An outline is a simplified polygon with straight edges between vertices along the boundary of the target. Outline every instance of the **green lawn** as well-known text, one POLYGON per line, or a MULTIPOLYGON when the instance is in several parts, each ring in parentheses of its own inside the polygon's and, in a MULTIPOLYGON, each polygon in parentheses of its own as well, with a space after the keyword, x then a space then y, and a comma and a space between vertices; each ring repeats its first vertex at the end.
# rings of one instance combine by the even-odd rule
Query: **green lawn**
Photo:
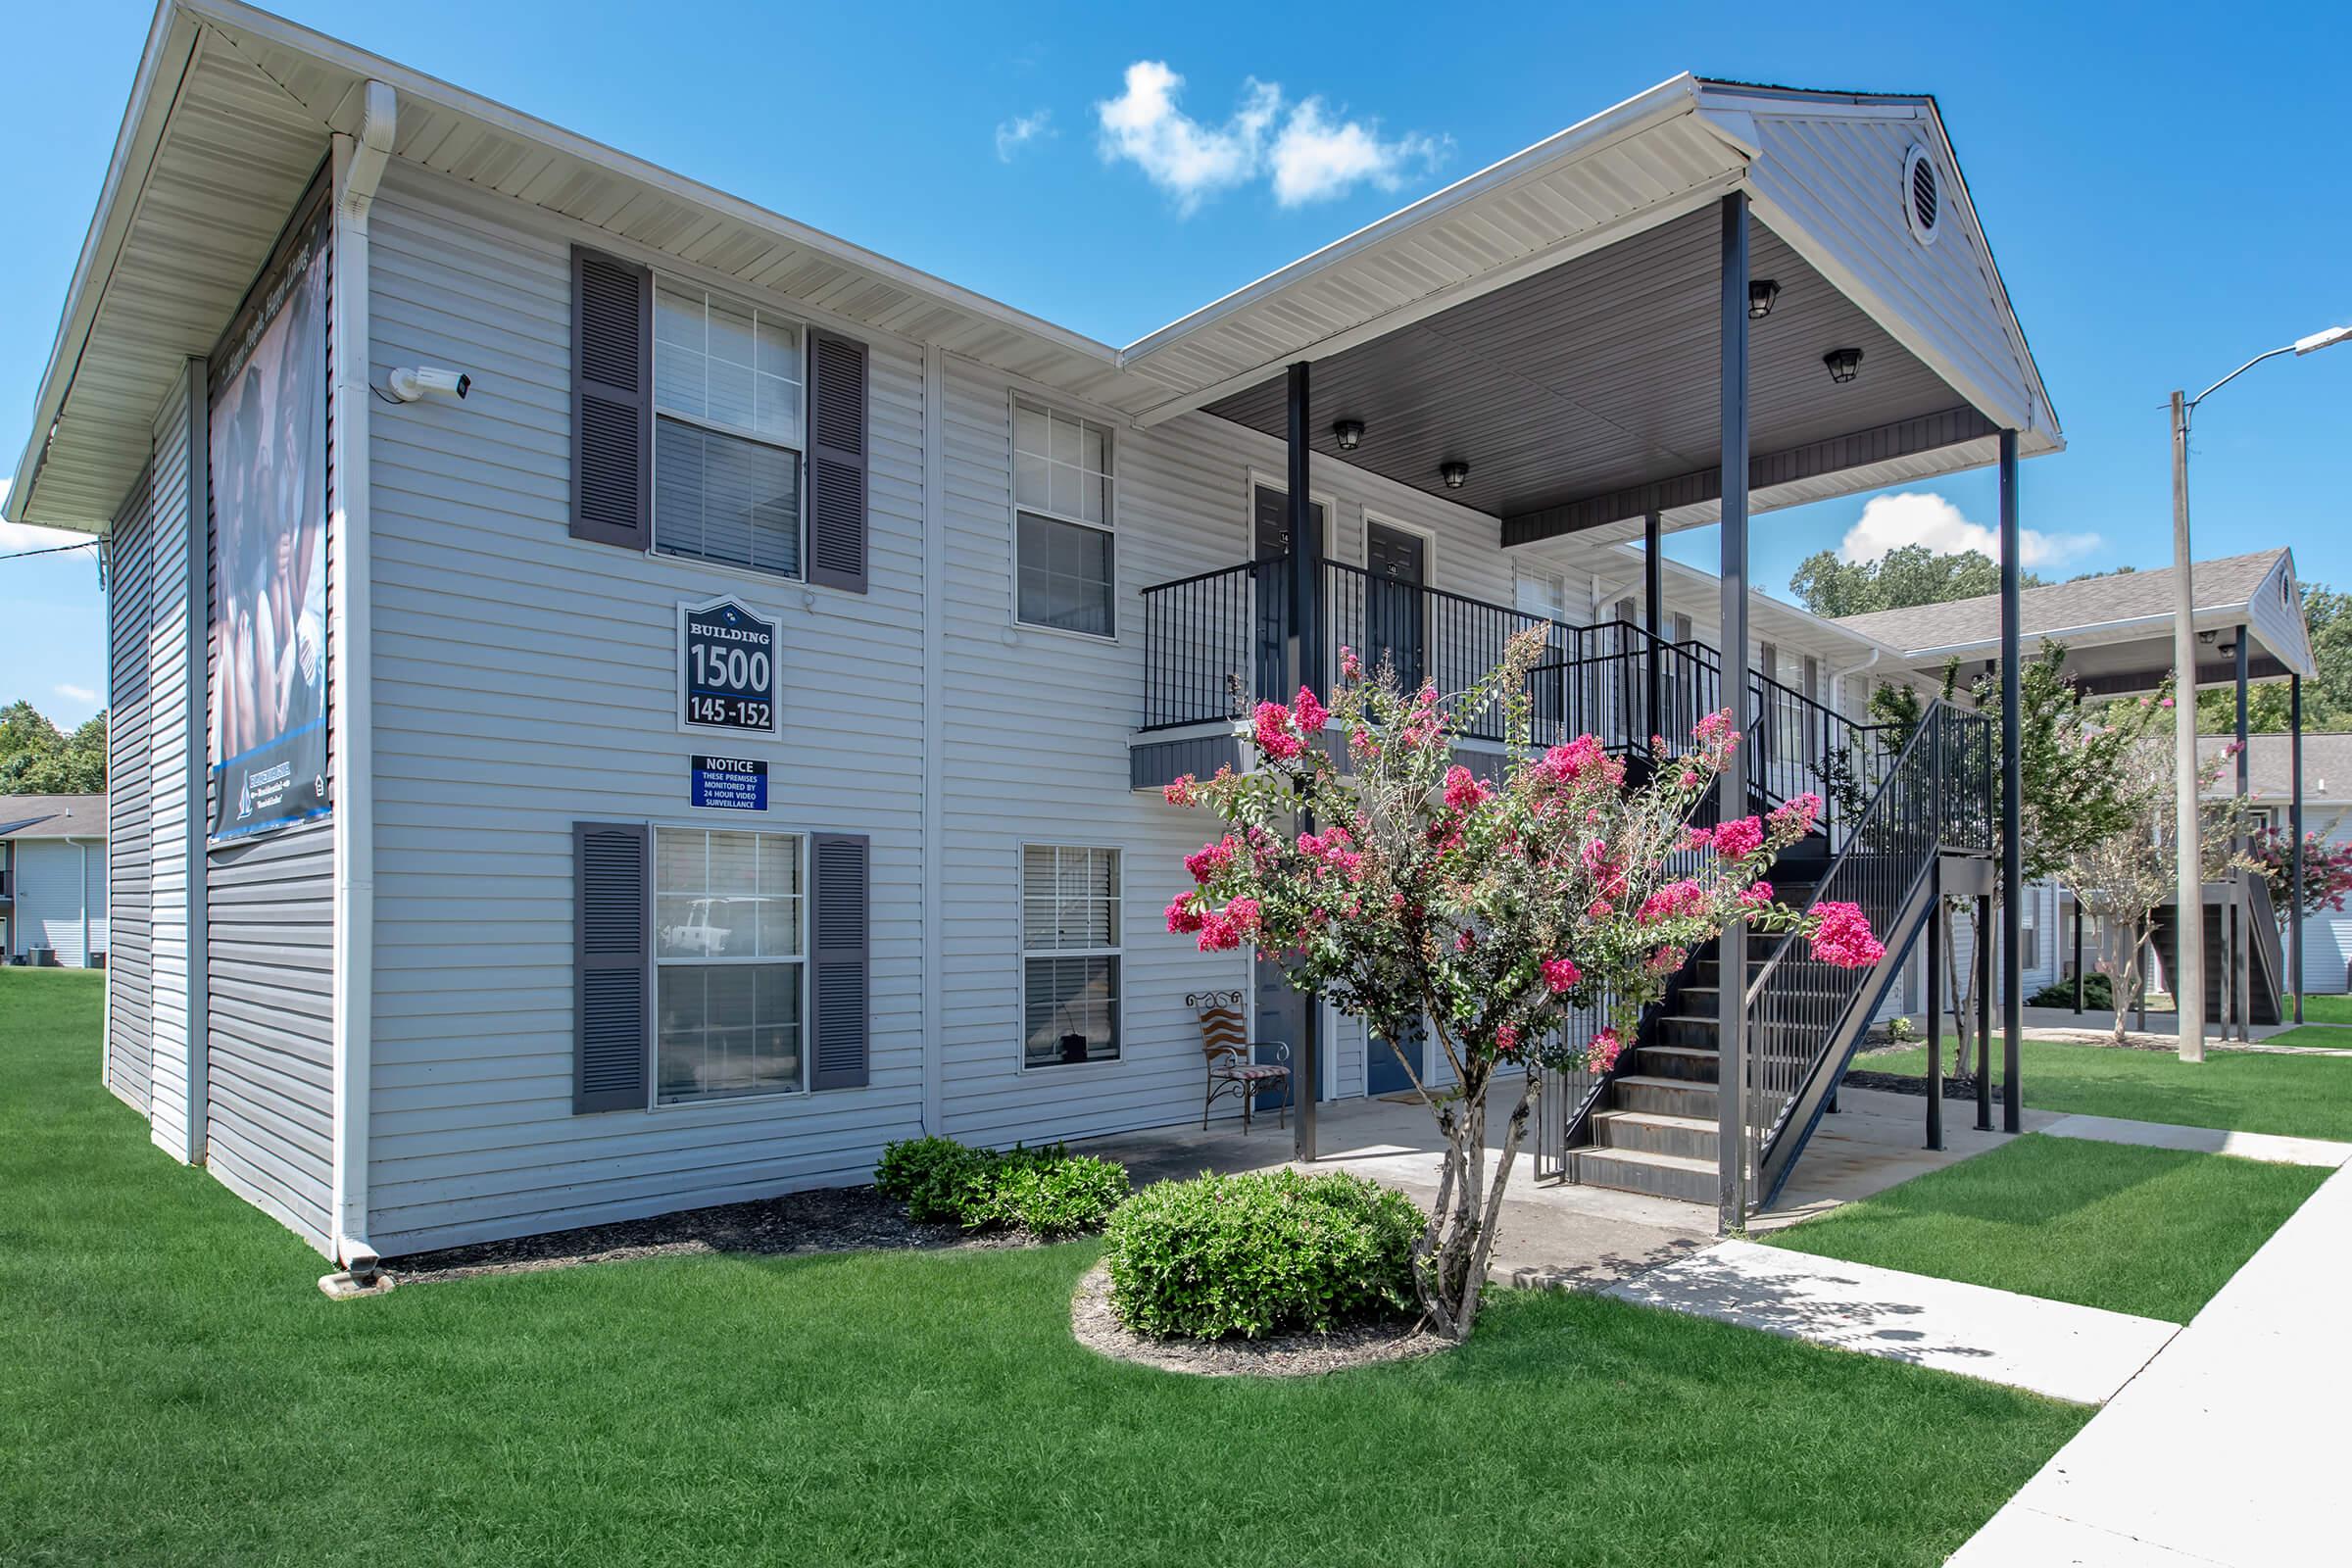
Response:
MULTIPOLYGON (((2024 1102, 2031 1107, 2180 1125, 2352 1141, 2352 1058, 2302 1056, 2213 1050, 2202 1064, 2185 1064, 2169 1053, 2028 1040, 2020 1043, 2024 1102)), ((1856 1057, 1856 1069, 1923 1077, 1927 1053, 1924 1047, 1856 1057)), ((2338 1038, 2333 1031, 2316 1030, 2291 1044, 2328 1044, 2338 1038)), ((1999 1042, 1995 1040, 1995 1067, 1998 1071, 1999 1042)))
POLYGON ((2352 996, 2338 994, 2325 995, 2304 994, 2304 1003, 2306 1023, 2352 1027, 2352 996))
POLYGON ((1772 1246, 2184 1324, 2332 1171, 2224 1156, 2029 1135, 2013 1143, 1764 1238, 1772 1246))
POLYGON ((322 1261, 203 1174, 172 1165, 98 1085, 95 977, 2 971, 0 977, 0 1532, 9 1564, 313 1563, 342 1541, 371 1563, 1938 1563, 2085 1420, 2087 1412, 1971 1381, 1587 1297, 1504 1293, 1467 1348, 1424 1362, 1299 1382, 1200 1380, 1106 1362, 1074 1345, 1065 1302, 1095 1245, 1005 1251, 669 1259, 406 1287, 380 1299, 331 1303, 313 1287, 322 1261))

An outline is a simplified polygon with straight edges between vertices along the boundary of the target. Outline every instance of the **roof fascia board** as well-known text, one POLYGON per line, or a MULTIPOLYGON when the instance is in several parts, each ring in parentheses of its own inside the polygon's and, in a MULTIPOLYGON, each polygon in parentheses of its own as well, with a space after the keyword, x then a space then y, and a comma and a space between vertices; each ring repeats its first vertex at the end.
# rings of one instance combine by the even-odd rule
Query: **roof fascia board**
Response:
POLYGON ((52 347, 35 398, 31 430, 15 470, 17 477, 0 512, 11 521, 23 522, 32 499, 49 434, 61 411, 117 257, 120 252, 171 113, 195 55, 199 31, 196 23, 172 0, 163 0, 153 20, 101 190, 71 278, 52 347))
MULTIPOLYGON (((2135 640, 2135 635, 2171 624, 2175 614, 2170 611, 2121 619, 2084 623, 2070 626, 2021 631, 2021 640, 2030 643, 2060 641, 2072 646, 2096 647, 2135 640)), ((2199 630, 2231 628, 2246 623, 2247 601, 2200 607, 2192 612, 2192 622, 2199 630)), ((1987 650, 1998 652, 1998 637, 1908 650, 1901 656, 1912 660, 1982 657, 1987 650)))
POLYGON ((1341 263, 1389 238, 1446 215, 1467 202, 1551 171, 1696 108, 1696 79, 1687 72, 1598 113, 1254 280, 1128 344, 1121 353, 1122 364, 1133 363, 1238 311, 1341 263))
POLYGON ((659 194, 743 223, 869 273, 883 281, 1115 368, 1119 357, 1110 346, 711 187, 457 86, 233 0, 194 0, 187 8, 233 39, 241 34, 306 55, 364 79, 385 80, 403 97, 430 103, 642 185, 659 194))
POLYGON ((1410 304, 1200 388, 1166 399, 1133 416, 1136 428, 1150 428, 1263 382, 1289 365, 1302 361, 1310 364, 1406 329, 1434 316, 1713 204, 1739 184, 1736 175, 1689 191, 1682 197, 1574 236, 1465 280, 1428 294, 1410 304))

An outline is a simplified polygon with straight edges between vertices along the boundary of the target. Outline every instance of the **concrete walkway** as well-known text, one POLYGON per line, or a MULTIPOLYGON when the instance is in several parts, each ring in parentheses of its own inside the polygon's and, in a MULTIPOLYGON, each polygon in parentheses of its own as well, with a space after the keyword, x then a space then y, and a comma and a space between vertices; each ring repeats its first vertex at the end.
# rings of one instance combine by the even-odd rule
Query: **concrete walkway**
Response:
POLYGON ((2227 1154, 2255 1160, 2333 1169, 2352 1159, 2352 1144, 2316 1139, 2171 1125, 2084 1114, 2069 1114, 2039 1129, 2046 1135, 2142 1147, 2227 1154))
POLYGON ((1841 1348, 1943 1370, 2085 1404, 2108 1400, 2180 1330, 2173 1324, 1998 1290, 1729 1240, 1612 1287, 1602 1294, 1841 1348))
POLYGON ((2278 1568, 2344 1563, 2351 1555, 2342 1517, 2347 1410, 2352 1410, 2352 1340, 2341 1329, 2343 1303, 2352 1298, 2352 1170, 2339 1170, 2291 1217, 2184 1329, 1952 1559, 1952 1568, 2009 1568, 2022 1564, 2080 1564, 2099 1568, 2278 1568))

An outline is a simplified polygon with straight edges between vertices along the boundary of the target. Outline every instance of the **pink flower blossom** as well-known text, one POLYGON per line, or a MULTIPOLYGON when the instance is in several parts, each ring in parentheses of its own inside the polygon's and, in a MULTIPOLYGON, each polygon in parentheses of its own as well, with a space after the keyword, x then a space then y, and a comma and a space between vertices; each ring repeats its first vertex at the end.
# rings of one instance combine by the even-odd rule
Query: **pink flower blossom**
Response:
POLYGON ((1842 968, 1871 968, 1885 957, 1886 948, 1872 933, 1865 913, 1856 904, 1832 902, 1815 906, 1815 923, 1807 935, 1814 957, 1842 968))
POLYGON ((1606 898, 1595 898, 1586 906, 1586 913, 1589 918, 1597 919, 1605 918, 1614 912, 1614 906, 1606 898))
POLYGON ((1506 1055, 1515 1054, 1518 1048, 1520 1036, 1517 1027, 1508 1021, 1497 1026, 1495 1033, 1495 1041, 1498 1052, 1506 1055))
POLYGON ((1200 930, 1203 923, 1202 915, 1193 894, 1180 894, 1166 907, 1166 929, 1171 933, 1193 933, 1200 930))
POLYGON ((1190 807, 1197 803, 1197 780, 1193 774, 1186 773, 1163 787, 1163 798, 1169 804, 1182 807, 1190 807))
POLYGON ((1712 840, 1717 857, 1728 859, 1744 859, 1761 850, 1765 839, 1764 829, 1756 816, 1751 815, 1721 824, 1715 829, 1712 840))
POLYGON ((1686 951, 1677 946, 1667 945, 1654 950, 1646 960, 1646 967, 1656 974, 1669 974, 1681 968, 1687 958, 1686 951))
POLYGON ((1612 761, 1598 738, 1587 732, 1567 744, 1550 747, 1538 765, 1544 774, 1560 783, 1574 784, 1591 777, 1609 776, 1614 781, 1622 781, 1623 769, 1621 762, 1612 767, 1612 761))
POLYGON ((1775 891, 1771 882, 1759 880, 1751 885, 1740 894, 1738 901, 1740 906, 1751 910, 1759 910, 1769 907, 1775 900, 1775 891))
POLYGON ((1716 742, 1729 732, 1731 720, 1729 709, 1712 712, 1702 717, 1693 727, 1691 733, 1693 738, 1703 744, 1716 742))
POLYGON ((1700 775, 1695 769, 1686 767, 1679 776, 1678 781, 1679 788, 1687 789, 1695 788, 1700 781, 1700 775))
POLYGON ((1683 848, 1690 851, 1703 850, 1711 846, 1712 838, 1711 830, 1696 826, 1689 826, 1683 848))
POLYGON ((1277 760, 1289 760, 1301 755, 1306 750, 1306 741, 1293 726, 1291 710, 1279 703, 1261 702, 1254 710, 1253 739, 1259 751, 1277 760))
POLYGON ((1226 910, 1226 917, 1235 930, 1245 935, 1253 935, 1261 928, 1262 906, 1257 900, 1246 897, 1231 900, 1226 910))
POLYGON ((1573 960, 1565 957, 1544 959, 1540 966, 1544 983, 1549 991, 1555 994, 1566 993, 1582 979, 1581 970, 1573 960))
POLYGON ((1199 884, 1206 885, 1232 863, 1240 847, 1230 835, 1215 843, 1209 844, 1184 858, 1185 868, 1199 884))
POLYGON ((1468 954, 1476 946, 1473 932, 1467 928, 1457 932, 1453 948, 1457 954, 1468 954))
POLYGON ((1339 651, 1342 675, 1350 681, 1359 680, 1363 677, 1364 671, 1360 659, 1351 646, 1343 645, 1339 651))
POLYGON ((1609 862, 1607 842, 1604 838, 1595 836, 1586 841, 1579 853, 1580 861, 1588 871, 1599 874, 1609 862))
POLYGON ((1354 730, 1349 733, 1348 745, 1350 753, 1359 762, 1368 762, 1380 756, 1380 747, 1368 731, 1354 730))
POLYGON ((1705 892, 1695 880, 1684 879, 1659 888, 1647 897, 1637 911, 1637 919, 1642 924, 1651 924, 1663 919, 1701 913, 1707 902, 1705 892))
POLYGON ((1210 911, 1203 914, 1197 938, 1197 949, 1201 952, 1231 951, 1239 947, 1242 934, 1224 914, 1210 911))
POLYGON ((1818 819, 1823 804, 1819 796, 1809 791, 1793 797, 1770 812, 1770 819, 1775 828, 1783 830, 1792 828, 1799 836, 1810 831, 1818 819))
POLYGON ((2172 710, 2175 706, 2175 700, 2170 697, 2166 697, 2161 702, 2160 706, 2166 710, 2172 710))
POLYGON ((1621 1054, 1621 1042, 1614 1028, 1603 1028, 1595 1034, 1588 1048, 1588 1066, 1593 1070, 1606 1071, 1614 1067, 1621 1054))
POLYGON ((1447 807, 1458 811, 1471 809, 1491 797, 1493 792, 1484 782, 1476 778, 1467 766, 1456 764, 1449 768, 1445 777, 1444 798, 1447 807))
POLYGON ((1309 688, 1302 686, 1298 691, 1295 707, 1295 720, 1299 729, 1310 735, 1323 729, 1328 718, 1328 711, 1309 688))

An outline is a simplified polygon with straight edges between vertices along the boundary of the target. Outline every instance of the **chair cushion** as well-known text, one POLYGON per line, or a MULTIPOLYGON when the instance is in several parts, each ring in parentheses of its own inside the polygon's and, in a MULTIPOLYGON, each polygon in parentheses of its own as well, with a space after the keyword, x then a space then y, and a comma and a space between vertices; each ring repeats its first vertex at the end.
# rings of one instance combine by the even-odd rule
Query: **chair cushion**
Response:
POLYGON ((1290 1069, 1285 1066, 1265 1064, 1235 1064, 1228 1066, 1220 1066, 1217 1070, 1219 1076, 1242 1080, 1256 1081, 1289 1077, 1290 1069))

